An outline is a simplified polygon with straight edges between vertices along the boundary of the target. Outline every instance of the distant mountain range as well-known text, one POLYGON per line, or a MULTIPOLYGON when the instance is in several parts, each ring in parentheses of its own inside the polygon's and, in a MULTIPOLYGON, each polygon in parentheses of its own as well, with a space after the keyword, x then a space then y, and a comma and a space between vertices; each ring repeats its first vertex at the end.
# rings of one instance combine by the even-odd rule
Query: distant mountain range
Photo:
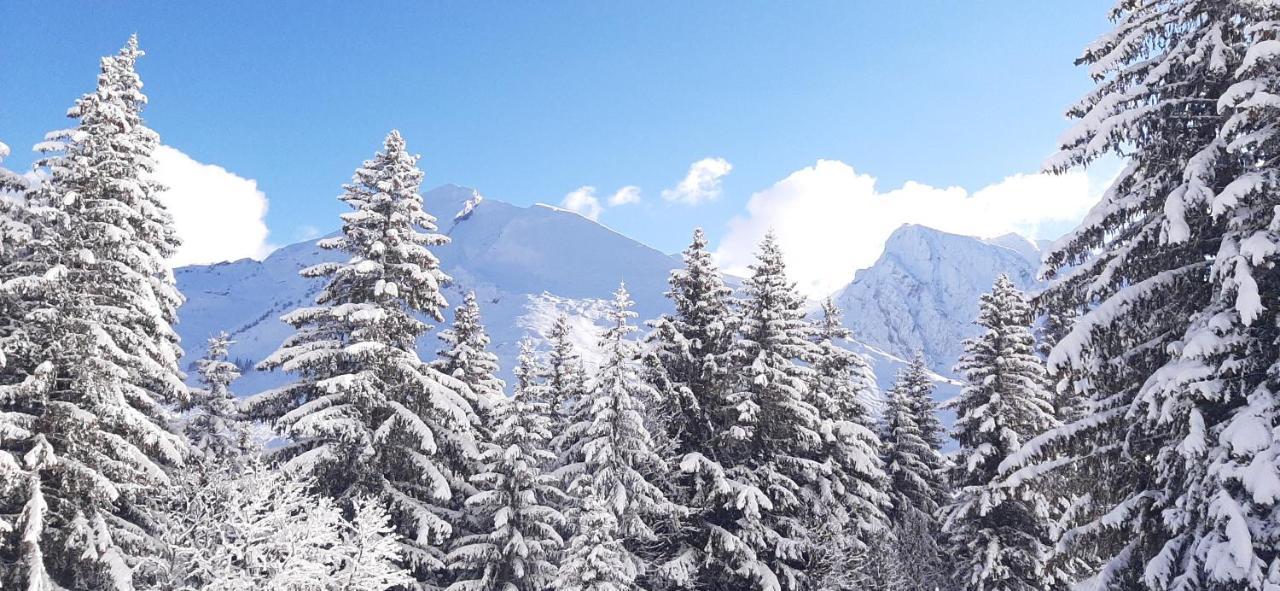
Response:
MULTIPOLYGON (((451 243, 434 250, 454 282, 445 291, 449 303, 459 303, 467 290, 476 290, 494 350, 501 360, 503 377, 509 379, 521 336, 540 334, 561 312, 571 315, 580 347, 590 356, 606 304, 620 281, 625 281, 642 319, 652 319, 670 308, 664 295, 668 273, 680 265, 680 257, 664 254, 572 212, 541 205, 522 207, 484 198, 472 189, 447 185, 424 194, 427 210, 438 217, 439 232, 450 236, 451 243)), ((960 342, 973 334, 978 297, 1002 271, 1022 287, 1032 289, 1041 246, 1015 235, 986 240, 910 225, 893 232, 876 264, 857 272, 854 281, 834 295, 855 335, 854 347, 871 357, 882 388, 888 387, 902 362, 921 350, 943 383, 938 397, 950 397, 955 387, 945 383, 960 350, 960 342)), ((314 240, 283 247, 259 262, 251 259, 176 269, 177 284, 186 297, 177 328, 186 351, 187 365, 205 353, 205 339, 223 329, 233 335, 231 354, 247 371, 233 387, 242 396, 284 383, 286 375, 253 371, 252 365, 272 352, 292 330, 278 318, 293 308, 311 304, 321 284, 298 276, 299 269, 342 256, 319 248, 314 240)), ((423 359, 434 358, 439 341, 427 335, 418 346, 423 359)))

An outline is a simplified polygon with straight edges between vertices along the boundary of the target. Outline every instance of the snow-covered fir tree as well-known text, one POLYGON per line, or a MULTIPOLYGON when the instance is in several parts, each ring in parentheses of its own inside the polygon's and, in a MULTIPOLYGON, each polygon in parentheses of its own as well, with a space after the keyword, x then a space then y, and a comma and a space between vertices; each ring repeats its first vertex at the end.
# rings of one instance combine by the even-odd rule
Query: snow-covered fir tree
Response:
POLYGON ((560 314, 545 336, 550 346, 544 366, 544 373, 541 377, 545 386, 542 395, 545 396, 553 433, 562 433, 570 423, 573 405, 584 395, 587 379, 587 374, 580 355, 572 339, 572 330, 567 315, 560 314))
POLYGON ((539 591, 547 588, 557 573, 556 557, 563 542, 557 529, 565 525, 557 508, 563 495, 554 476, 546 471, 557 459, 548 446, 551 436, 545 405, 528 396, 538 371, 531 342, 524 340, 515 374, 515 390, 510 400, 500 401, 491 414, 493 440, 486 445, 481 458, 486 470, 472 478, 478 490, 467 502, 468 510, 483 517, 485 531, 463 538, 449 556, 451 567, 460 576, 448 589, 458 591, 539 591))
MULTIPOLYGON (((0 141, 0 273, 8 273, 12 270, 11 264, 20 256, 20 252, 29 242, 31 233, 29 213, 26 202, 30 186, 24 177, 4 167, 3 162, 10 152, 9 146, 0 141)), ((0 385, 21 381, 23 375, 20 369, 13 367, 22 363, 9 363, 8 356, 21 351, 23 340, 20 336, 22 307, 16 294, 0 289, 0 385)), ((0 286, 11 277, 0 274, 0 286)))
POLYGON ((377 503, 365 498, 352 499, 352 520, 343 519, 341 508, 331 499, 312 494, 313 484, 251 460, 242 471, 227 472, 198 488, 174 491, 170 510, 175 518, 163 536, 173 550, 166 579, 161 588, 179 591, 244 591, 254 589, 290 591, 382 591, 414 582, 397 562, 401 543, 391 526, 387 512, 377 503))
POLYGON ((680 509, 667 499, 659 485, 667 466, 654 450, 652 436, 645 422, 646 408, 643 401, 653 399, 651 388, 642 378, 637 345, 629 336, 638 329, 630 321, 637 316, 625 286, 619 286, 608 314, 609 325, 598 344, 605 356, 582 397, 574 402, 571 423, 562 435, 560 447, 567 462, 557 472, 566 484, 570 494, 579 500, 589 494, 598 496, 615 514, 618 535, 624 542, 637 571, 642 570, 641 545, 654 541, 660 520, 675 518, 680 509))
POLYGON ((275 452, 286 470, 312 478, 325 495, 341 501, 370 496, 385 502, 404 545, 403 561, 423 585, 447 581, 443 550, 461 518, 452 506, 454 490, 469 478, 477 453, 471 427, 477 419, 464 383, 419 361, 414 345, 428 328, 415 313, 440 320, 445 303, 440 286, 449 279, 428 247, 442 244, 448 239, 433 233, 435 219, 424 211, 419 188, 423 176, 398 131, 387 136, 383 150, 357 170, 340 199, 354 210, 343 215, 342 234, 320 242, 320 247, 348 254, 347 261, 321 264, 301 271, 304 276, 327 279, 313 307, 298 309, 283 318, 297 329, 275 353, 261 363, 263 369, 280 368, 298 377, 295 382, 251 398, 249 408, 254 416, 271 420, 292 443, 275 452))
POLYGON ((1033 487, 1007 485, 1000 476, 999 465, 1026 442, 1056 425, 1046 375, 1030 330, 1031 311, 1022 294, 1003 273, 996 280, 990 293, 982 295, 976 323, 984 333, 964 343, 964 352, 956 369, 967 382, 959 397, 949 405, 958 413, 952 433, 959 446, 949 478, 953 493, 942 511, 946 553, 951 564, 953 584, 960 590, 1044 591, 1065 587, 1067 581, 1048 569, 1050 506, 1045 494, 1033 487))
POLYGON ((921 426, 921 417, 927 422, 936 421, 931 400, 932 384, 922 358, 918 357, 899 372, 895 384, 887 394, 880 430, 883 464, 888 478, 890 503, 888 515, 898 547, 908 552, 899 556, 899 570, 904 580, 902 589, 913 591, 933 590, 946 581, 947 574, 938 545, 941 528, 937 518, 946 494, 942 458, 930 440, 940 440, 938 434, 931 437, 921 426), (928 415, 921 415, 921 407, 926 409, 928 415), (928 404, 922 404, 922 396, 928 404))
POLYGON ((918 355, 912 362, 898 372, 895 383, 887 395, 881 421, 882 452, 886 472, 890 480, 891 516, 895 521, 913 511, 933 518, 946 495, 944 468, 939 451, 941 444, 941 427, 932 398, 933 384, 922 357, 918 355))
POLYGON ((713 433, 709 411, 722 403, 727 383, 728 355, 733 337, 731 294, 712 258, 705 235, 700 228, 695 230, 691 244, 683 253, 684 266, 671 272, 667 297, 673 303, 674 313, 665 315, 656 320, 646 340, 650 345, 649 360, 653 365, 662 408, 674 457, 703 448, 713 433))
MULTIPOLYGON (((886 513, 891 501, 886 493, 888 482, 881 460, 881 444, 865 404, 878 397, 876 379, 865 358, 841 346, 852 335, 841 323, 841 310, 828 298, 822 305, 822 315, 812 323, 813 347, 806 357, 813 372, 809 387, 810 399, 819 412, 819 431, 823 438, 823 453, 831 473, 831 488, 818 491, 818 506, 813 527, 824 548, 814 555, 814 569, 826 569, 844 574, 860 573, 858 579, 868 579, 869 573, 884 566, 862 563, 885 558, 870 550, 870 545, 880 543, 891 531, 886 513)), ((856 588, 825 581, 828 588, 856 588)))
POLYGON ((812 372, 810 383, 810 399, 819 410, 819 422, 826 459, 832 474, 830 490, 818 490, 819 507, 815 528, 829 531, 835 546, 842 547, 841 562, 850 556, 861 556, 870 559, 869 544, 882 539, 889 532, 889 523, 885 512, 888 508, 887 479, 880 457, 881 444, 865 404, 877 397, 875 378, 865 358, 843 347, 841 342, 851 337, 851 332, 841 324, 841 313, 829 297, 822 304, 822 315, 811 328, 814 345, 807 356, 812 372))
POLYGON ((619 527, 616 515, 606 500, 590 490, 584 490, 573 526, 574 535, 570 539, 551 589, 558 591, 639 591, 640 587, 635 583, 639 573, 630 554, 624 546, 618 531, 619 527))
MULTIPOLYGON (((475 411, 471 428, 478 450, 482 450, 485 444, 492 440, 492 417, 488 416, 496 406, 505 400, 504 382, 496 376, 498 369, 498 357, 488 349, 489 338, 482 322, 479 305, 474 292, 468 292, 463 303, 454 309, 455 319, 453 326, 440 332, 438 338, 447 346, 438 352, 438 358, 430 364, 435 369, 458 380, 467 386, 458 393, 465 395, 475 411)), ((472 481, 453 481, 453 498, 448 505, 448 510, 463 516, 453 522, 455 539, 486 531, 484 516, 474 515, 467 507, 467 500, 477 492, 472 481)), ((454 468, 461 474, 479 474, 485 470, 477 456, 471 465, 454 468)))
POLYGON ((786 277, 782 253, 772 233, 763 240, 750 277, 745 281, 737 338, 731 351, 733 384, 721 406, 713 410, 713 437, 700 452, 691 452, 681 461, 681 468, 695 476, 694 502, 707 526, 707 538, 694 544, 702 551, 700 583, 711 588, 802 590, 808 584, 806 566, 810 558, 815 507, 831 481, 829 470, 824 469, 823 441, 818 411, 808 400, 812 371, 801 363, 810 348, 803 299, 786 277))
MULTIPOLYGON (((700 228, 695 230, 690 244, 683 254, 684 265, 670 273, 666 296, 672 303, 673 313, 664 315, 652 323, 652 329, 646 338, 647 349, 644 355, 645 376, 658 395, 652 413, 663 429, 654 435, 659 439, 659 451, 674 469, 688 453, 699 452, 715 458, 715 452, 707 446, 715 429, 711 412, 723 406, 728 387, 729 351, 734 335, 731 290, 726 286, 709 250, 705 235, 700 228)), ((655 566, 653 575, 678 588, 694 585, 703 559, 699 540, 705 541, 710 534, 709 524, 693 516, 679 525, 676 534, 662 539, 666 547, 657 552, 666 560, 655 566)), ((690 507, 694 500, 694 475, 673 469, 665 490, 669 500, 690 507)))
POLYGON ((240 376, 240 369, 228 359, 229 346, 234 343, 227 333, 223 332, 208 339, 206 356, 195 364, 202 388, 192 390, 187 408, 190 415, 186 422, 184 432, 192 448, 199 454, 208 458, 232 459, 250 452, 254 446, 243 416, 237 405, 237 399, 230 389, 230 384, 240 376))
POLYGON ((1062 138, 1062 150, 1049 165, 1056 172, 1088 164, 1106 153, 1121 154, 1128 164, 1086 218, 1045 260, 1052 283, 1046 299, 1054 310, 1081 310, 1083 314, 1050 354, 1049 365, 1076 373, 1072 385, 1086 400, 1090 414, 1027 443, 1009 467, 1027 466, 1014 477, 1035 473, 1050 477, 1053 466, 1069 466, 1094 485, 1060 545, 1068 552, 1096 552, 1100 564, 1090 573, 1095 589, 1259 590, 1280 587, 1280 542, 1276 527, 1280 485, 1277 436, 1277 324, 1275 294, 1279 294, 1274 141, 1277 6, 1273 3, 1196 0, 1123 1, 1112 11, 1115 29, 1087 47, 1079 62, 1088 65, 1098 86, 1068 112, 1080 122, 1062 138))
MULTIPOLYGON (((170 217, 157 197, 161 187, 150 179, 158 136, 143 124, 141 112, 146 100, 135 65, 142 53, 133 37, 117 54, 102 59, 96 90, 81 97, 67 113, 77 123, 73 129, 53 133, 38 148, 46 154, 37 163, 44 179, 27 194, 31 235, 0 272, 21 339, 6 341, 6 384, 0 386, 1 456, 22 462, 21 495, 6 495, 0 514, 17 515, 15 535, 5 535, 0 543, 0 560, 5 564, 3 585, 33 589, 134 589, 160 577, 163 544, 154 536, 158 516, 149 500, 154 491, 170 484, 166 466, 182 464, 187 449, 182 437, 168 430, 168 405, 181 402, 186 392, 176 360, 181 354, 172 325, 181 299, 165 261, 178 246, 170 217)), ((12 460, 0 471, 12 472, 12 460)))
POLYGON ((438 337, 446 346, 438 352, 439 358, 431 364, 433 368, 466 384, 473 397, 472 403, 481 416, 491 407, 504 398, 505 383, 496 376, 499 368, 497 355, 488 349, 490 341, 481 319, 481 312, 474 290, 466 294, 462 304, 454 309, 455 319, 452 327, 439 333, 438 337))
MULTIPOLYGON (((896 379, 894 388, 903 394, 909 405, 921 434, 928 446, 935 451, 935 455, 941 451, 946 433, 938 412, 938 404, 933 400, 934 385, 932 376, 922 352, 917 353, 896 379)), ((942 469, 941 459, 937 459, 936 467, 942 469)))

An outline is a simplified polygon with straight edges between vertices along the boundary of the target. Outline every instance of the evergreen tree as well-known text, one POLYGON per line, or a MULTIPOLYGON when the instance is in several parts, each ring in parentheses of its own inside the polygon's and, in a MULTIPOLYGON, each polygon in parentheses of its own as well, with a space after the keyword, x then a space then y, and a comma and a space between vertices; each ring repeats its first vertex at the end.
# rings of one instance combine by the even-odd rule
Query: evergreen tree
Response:
MULTIPOLYGON (((148 497, 170 482, 165 467, 182 463, 187 450, 183 439, 168 429, 168 404, 180 403, 187 393, 176 361, 181 354, 172 325, 181 297, 164 261, 178 246, 170 218, 157 196, 161 187, 149 179, 157 138, 140 117, 146 98, 134 64, 142 54, 134 37, 117 54, 102 59, 96 90, 80 98, 68 112, 77 127, 52 134, 39 148, 47 154, 38 161, 44 180, 27 194, 31 234, 0 275, 21 339, 8 341, 6 381, 0 388, 0 443, 8 459, 22 458, 21 495, 6 495, 0 514, 17 515, 15 535, 5 535, 0 545, 0 563, 19 565, 0 574, 13 587, 129 590, 157 578, 163 546, 154 535, 158 516, 148 497)), ((0 470, 10 474, 15 461, 0 470)))
POLYGON ((1079 62, 1089 65, 1098 86, 1069 112, 1080 123, 1063 137, 1061 153, 1049 164, 1055 172, 1087 164, 1107 152, 1124 155, 1128 164, 1084 221, 1045 260, 1053 284, 1045 298, 1053 310, 1080 310, 1083 314, 1050 355, 1049 365, 1075 373, 1071 386, 1085 399, 1090 414, 1028 443, 1007 467, 1028 466, 1015 477, 1035 473, 1051 479, 1054 466, 1069 466, 1092 484, 1090 496, 1073 509, 1073 526, 1061 544, 1067 551, 1097 553, 1101 563, 1092 573, 1096 589, 1258 590, 1280 586, 1280 538, 1275 527, 1280 488, 1274 427, 1277 423, 1277 306, 1262 303, 1277 290, 1273 105, 1276 7, 1272 3, 1195 0, 1125 1, 1112 10, 1115 29, 1088 47, 1079 62))
POLYGON ((864 357, 842 347, 839 343, 852 335, 841 323, 841 313, 829 297, 822 305, 822 314, 811 329, 814 346, 809 354, 812 376, 810 388, 811 398, 819 411, 824 453, 830 466, 834 488, 820 492, 821 498, 818 526, 832 531, 846 551, 845 555, 869 556, 868 545, 886 534, 890 528, 885 512, 888 508, 887 479, 880 457, 881 442, 874 430, 865 402, 877 396, 874 374, 864 357))
POLYGON ((705 448, 714 455, 691 451, 681 462, 681 468, 695 476, 694 502, 707 526, 707 538, 694 545, 701 554, 701 576, 706 587, 745 589, 804 589, 808 583, 806 569, 814 539, 810 527, 815 520, 814 509, 822 500, 819 492, 831 486, 830 470, 825 467, 819 411, 809 402, 812 371, 801 363, 810 349, 808 326, 804 317, 804 301, 786 277, 781 251, 771 233, 763 241, 751 276, 745 282, 746 298, 741 304, 737 338, 731 351, 733 384, 722 404, 713 410, 713 437, 705 448))
POLYGON ((1034 487, 1011 487, 1002 481, 998 465, 1033 437, 1056 425, 1044 369, 1034 350, 1035 344, 1029 328, 1030 310, 1023 296, 1005 275, 998 276, 990 293, 982 295, 977 323, 985 332, 967 341, 957 369, 966 379, 966 385, 952 405, 958 414, 952 434, 959 445, 950 480, 954 493, 943 511, 947 554, 954 567, 953 579, 959 590, 1045 591, 1067 583, 1047 568, 1050 506, 1044 494, 1034 487))
MULTIPOLYGON (((655 388, 657 398, 652 413, 662 429, 655 434, 659 450, 669 466, 677 467, 685 455, 699 451, 714 459, 716 453, 708 445, 715 428, 712 412, 724 406, 729 383, 729 352, 734 334, 730 289, 726 287, 707 247, 707 240, 701 229, 695 229, 691 243, 683 254, 684 266, 670 273, 667 295, 675 312, 659 317, 646 338, 648 346, 643 359, 646 380, 655 388)), ((679 523, 676 535, 664 537, 660 563, 655 565, 654 576, 677 588, 692 587, 698 579, 702 557, 699 540, 706 540, 711 533, 706 522, 695 517, 679 523)), ((675 470, 665 482, 665 493, 674 502, 693 509, 695 484, 694 475, 675 470)))
MULTIPOLYGON (((0 287, 12 277, 13 263, 20 258, 31 239, 31 220, 26 201, 31 189, 26 179, 3 166, 3 160, 10 154, 8 146, 0 141, 0 287)), ((20 298, 9 290, 0 289, 0 385, 11 384, 23 380, 22 363, 18 358, 11 361, 10 357, 23 355, 26 339, 22 337, 22 309, 20 298)))
POLYGON ((227 333, 223 332, 208 339, 207 354, 196 365, 202 388, 192 390, 188 408, 191 413, 184 430, 189 442, 197 453, 207 458, 234 459, 251 451, 253 447, 248 430, 243 423, 243 417, 237 406, 235 397, 230 388, 230 384, 241 376, 238 367, 227 359, 229 348, 232 343, 227 333))
POLYGON ((631 310, 633 303, 624 286, 619 286, 609 315, 610 325, 601 338, 600 347, 605 356, 601 366, 589 383, 585 395, 574 404, 572 422, 563 435, 560 447, 569 461, 558 471, 568 484, 568 492, 580 500, 589 494, 598 496, 615 514, 618 537, 623 540, 637 571, 641 571, 642 559, 636 555, 644 544, 654 542, 659 519, 673 517, 678 510, 655 483, 662 477, 665 465, 653 448, 653 440, 644 420, 646 409, 642 401, 653 398, 650 386, 641 379, 637 345, 627 337, 638 329, 629 323, 637 314, 631 310))
POLYGON ((585 393, 587 377, 581 358, 572 340, 572 333, 568 317, 562 314, 558 316, 546 336, 550 346, 542 379, 545 385, 544 391, 553 433, 561 433, 570 425, 573 406, 585 393))
POLYGON ((455 309, 455 320, 452 328, 440 332, 438 338, 447 345, 438 352, 439 358, 431 364, 433 368, 466 384, 474 398, 472 402, 480 416, 504 398, 505 382, 496 377, 498 370, 498 357, 488 349, 490 341, 482 322, 480 310, 475 293, 471 291, 466 294, 463 304, 455 309))
MULTIPOLYGON (((479 306, 474 292, 468 292, 462 305, 454 309, 455 321, 451 328, 440 332, 438 338, 447 345, 431 365, 437 370, 460 381, 468 387, 459 391, 475 409, 471 431, 480 451, 493 439, 492 427, 495 423, 490 415, 495 406, 505 401, 504 382, 495 376, 498 370, 498 357, 488 349, 489 339, 481 319, 479 306)), ((467 500, 478 492, 471 480, 451 482, 454 496, 447 509, 460 516, 454 522, 454 538, 468 537, 487 530, 486 516, 476 514, 467 507, 467 500)), ((486 471, 477 456, 473 463, 457 470, 461 474, 475 475, 486 471)))
POLYGON ((477 452, 471 428, 476 419, 466 384, 427 366, 416 356, 415 344, 428 327, 414 316, 420 314, 439 320, 445 301, 439 289, 448 279, 428 247, 445 243, 447 238, 433 233, 435 219, 423 210, 419 188, 423 175, 398 132, 392 131, 381 152, 358 169, 340 198, 354 210, 343 215, 342 235, 321 241, 319 246, 348 254, 348 261, 322 264, 301 271, 304 276, 327 278, 315 306, 296 310, 283 318, 297 330, 276 352, 261 363, 263 369, 279 368, 297 375, 297 381, 249 400, 252 414, 271 421, 293 442, 276 453, 286 470, 314 479, 323 494, 342 502, 371 495, 385 503, 404 546, 403 561, 421 583, 446 578, 443 547, 463 519, 451 507, 455 489, 470 476, 477 452))
POLYGON ((916 370, 910 365, 899 372, 897 383, 888 393, 881 427, 882 455, 889 486, 890 508, 888 514, 895 538, 900 547, 912 550, 896 565, 906 582, 901 588, 907 591, 929 591, 938 587, 946 578, 938 546, 940 527, 936 518, 944 496, 941 470, 936 451, 932 448, 919 427, 914 397, 908 387, 916 370))
POLYGON ((940 451, 944 442, 945 430, 938 413, 938 405, 933 399, 934 386, 932 377, 922 353, 918 352, 909 364, 897 377, 894 388, 903 394, 914 417, 916 423, 925 442, 935 453, 934 466, 941 471, 942 467, 940 458, 936 457, 940 451))
POLYGON ((449 588, 455 590, 498 591, 541 591, 556 577, 555 555, 563 543, 557 529, 564 521, 555 507, 562 495, 553 476, 544 470, 556 460, 547 447, 550 439, 549 420, 542 405, 528 397, 537 370, 531 343, 522 342, 519 364, 515 370, 516 390, 510 401, 500 401, 491 416, 494 437, 481 456, 486 471, 472 478, 479 491, 467 501, 468 508, 485 517, 486 531, 463 539, 450 554, 451 568, 464 574, 449 588))
POLYGON ((703 448, 712 435, 710 411, 723 403, 729 365, 727 356, 733 339, 733 324, 730 303, 731 290, 726 287, 707 247, 707 239, 700 228, 695 230, 691 244, 683 253, 684 267, 671 272, 667 297, 673 303, 674 313, 662 316, 654 325, 646 340, 652 345, 648 360, 659 377, 655 380, 662 385, 659 392, 668 431, 667 437, 674 445, 672 452, 675 457, 703 448))
POLYGON ((551 588, 557 591, 639 591, 640 587, 636 585, 637 570, 619 536, 617 519, 607 502, 592 491, 586 490, 583 494, 573 529, 575 533, 569 541, 569 546, 551 588))

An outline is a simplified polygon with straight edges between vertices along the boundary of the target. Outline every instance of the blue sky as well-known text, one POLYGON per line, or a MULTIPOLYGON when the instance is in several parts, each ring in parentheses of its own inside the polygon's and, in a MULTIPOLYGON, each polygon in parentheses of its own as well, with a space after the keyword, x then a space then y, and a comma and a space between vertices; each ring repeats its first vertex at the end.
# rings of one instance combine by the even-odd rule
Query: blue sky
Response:
POLYGON ((0 137, 16 151, 8 164, 16 169, 30 163, 26 148, 49 130, 65 126, 64 110, 93 84, 98 56, 113 52, 134 31, 147 54, 140 66, 151 101, 146 118, 168 144, 200 163, 215 164, 254 182, 271 203, 266 218, 272 244, 289 243, 315 229, 335 229, 339 187, 394 126, 422 156, 428 185, 455 183, 475 187, 490 197, 517 203, 557 203, 578 187, 594 186, 601 200, 624 186, 640 187, 640 203, 604 209, 599 221, 667 252, 680 249, 693 226, 702 225, 717 243, 730 237, 733 217, 749 219, 748 199, 824 159, 874 177, 881 194, 910 182, 977 192, 1018 173, 1034 173, 1068 125, 1062 112, 1091 85, 1085 72, 1071 64, 1083 46, 1106 30, 1110 0, 949 2, 391 2, 34 2, 8 0, 0 5, 0 137), (719 197, 694 206, 663 200, 662 191, 677 185, 695 161, 715 157, 732 165, 719 181, 719 197))

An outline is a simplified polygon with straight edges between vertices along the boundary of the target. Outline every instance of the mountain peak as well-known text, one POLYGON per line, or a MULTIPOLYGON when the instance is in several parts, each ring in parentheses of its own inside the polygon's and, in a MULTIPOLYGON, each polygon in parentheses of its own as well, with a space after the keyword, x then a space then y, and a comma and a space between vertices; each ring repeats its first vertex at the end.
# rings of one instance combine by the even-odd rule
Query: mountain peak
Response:
POLYGON ((1019 251, 1016 241, 1004 237, 991 241, 946 232, 916 224, 907 224, 895 230, 886 242, 882 256, 870 267, 859 271, 852 282, 836 294, 835 300, 846 312, 847 323, 859 340, 905 360, 922 350, 933 370, 948 375, 959 353, 962 341, 973 334, 979 296, 989 290, 996 276, 1004 272, 1022 289, 1036 289, 1035 272, 1039 256, 1035 245, 1018 236, 1026 245, 1019 251))

